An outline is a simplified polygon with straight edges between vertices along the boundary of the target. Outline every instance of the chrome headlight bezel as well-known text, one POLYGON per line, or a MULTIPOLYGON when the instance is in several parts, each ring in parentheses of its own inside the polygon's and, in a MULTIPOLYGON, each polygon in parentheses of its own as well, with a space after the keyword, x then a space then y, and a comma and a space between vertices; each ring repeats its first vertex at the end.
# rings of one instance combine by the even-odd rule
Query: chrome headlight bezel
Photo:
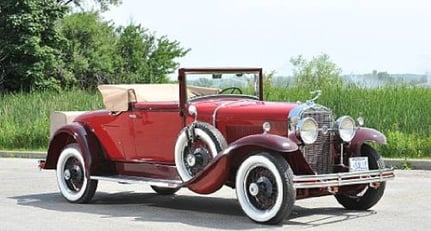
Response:
POLYGON ((318 124, 314 119, 310 117, 306 117, 306 118, 301 119, 297 124, 295 128, 295 132, 298 138, 305 144, 312 144, 317 140, 318 136, 318 124))
POLYGON ((349 142, 354 138, 357 129, 355 120, 353 120, 353 118, 349 116, 342 116, 336 120, 336 126, 339 137, 345 142, 349 142))

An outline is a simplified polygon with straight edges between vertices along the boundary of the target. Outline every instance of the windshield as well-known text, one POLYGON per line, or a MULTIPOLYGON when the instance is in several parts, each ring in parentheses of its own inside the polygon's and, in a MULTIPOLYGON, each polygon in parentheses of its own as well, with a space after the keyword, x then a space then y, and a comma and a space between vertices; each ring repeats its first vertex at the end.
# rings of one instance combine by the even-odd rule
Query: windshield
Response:
POLYGON ((186 73, 187 94, 187 98, 192 99, 210 95, 226 95, 228 94, 234 96, 246 96, 259 97, 259 72, 255 71, 247 72, 223 72, 219 72, 211 73, 204 73, 200 72, 192 73, 186 73))

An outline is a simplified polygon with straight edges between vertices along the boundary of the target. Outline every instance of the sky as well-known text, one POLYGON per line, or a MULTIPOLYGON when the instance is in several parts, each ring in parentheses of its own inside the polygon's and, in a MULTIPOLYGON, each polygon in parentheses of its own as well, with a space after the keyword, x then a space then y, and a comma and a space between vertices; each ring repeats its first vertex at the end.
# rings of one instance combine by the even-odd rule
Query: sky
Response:
POLYGON ((211 0, 123 0, 122 5, 113 7, 103 14, 104 18, 112 21, 117 25, 139 24, 160 36, 166 35, 170 40, 178 40, 181 46, 192 49, 186 56, 177 60, 181 67, 243 66, 264 68, 264 72, 274 71, 279 75, 289 75, 292 71, 291 58, 301 55, 309 60, 324 53, 328 55, 334 63, 341 68, 344 74, 370 73, 374 70, 388 72, 392 74, 410 73, 423 74, 431 71, 431 1, 423 0, 211 0))

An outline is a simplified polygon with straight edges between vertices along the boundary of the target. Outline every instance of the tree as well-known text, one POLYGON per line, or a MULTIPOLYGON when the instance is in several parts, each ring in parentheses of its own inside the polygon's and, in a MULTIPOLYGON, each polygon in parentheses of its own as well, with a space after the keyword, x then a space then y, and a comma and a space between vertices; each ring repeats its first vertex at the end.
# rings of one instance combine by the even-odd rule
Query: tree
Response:
MULTIPOLYGON (((147 63, 143 59, 147 56, 148 50, 144 41, 143 35, 145 35, 145 31, 144 31, 138 26, 130 25, 126 27, 121 27, 116 30, 119 34, 119 39, 116 45, 116 51, 119 55, 120 58, 116 64, 116 77, 115 82, 127 83, 146 82, 150 82, 150 78, 148 77, 148 73, 146 73, 147 67, 147 63)), ((154 39, 153 37, 149 38, 146 38, 147 40, 154 39)), ((149 43, 153 43, 150 40, 149 43)))
MULTIPOLYGON (((20 90, 29 91, 33 89, 55 89, 75 87, 92 88, 101 83, 159 83, 168 81, 167 75, 179 66, 175 59, 186 55, 189 50, 181 47, 178 41, 171 41, 166 36, 158 37, 140 25, 130 25, 126 27, 115 28, 113 24, 102 19, 98 11, 73 13, 65 16, 71 3, 80 3, 85 0, 64 1, 60 0, 1 0, 0 8, 0 89, 15 91, 20 90)), ((119 0, 94 0, 101 4, 119 3, 119 0)))
POLYGON ((63 54, 62 58, 65 64, 62 70, 62 74, 58 80, 62 83, 62 87, 69 87, 77 85, 84 88, 93 88, 99 84, 104 83, 162 83, 168 81, 167 74, 172 73, 179 65, 174 58, 182 57, 190 50, 180 47, 179 42, 168 40, 166 36, 158 38, 140 25, 132 25, 117 28, 102 19, 98 12, 83 12, 69 15, 64 18, 61 24, 61 31, 63 35, 67 40, 67 44, 62 50, 63 54))
POLYGON ((303 87, 305 87, 311 90, 314 90, 329 86, 342 86, 341 70, 336 64, 331 61, 328 55, 323 54, 317 57, 313 57, 311 61, 309 61, 300 56, 293 58, 290 61, 294 67, 293 75, 297 85, 303 87))
POLYGON ((115 50, 115 46, 117 39, 114 31, 115 27, 102 20, 98 12, 83 12, 69 15, 64 18, 61 23, 61 32, 68 41, 62 50, 63 55, 61 56, 65 64, 62 70, 62 74, 59 78, 63 88, 68 88, 74 86, 78 86, 82 88, 87 88, 94 87, 102 83, 109 83, 113 81, 114 68, 114 64, 117 57, 115 50))
MULTIPOLYGON (((108 10, 110 5, 117 5, 121 4, 122 0, 92 0, 92 2, 96 3, 99 7, 102 12, 108 10)), ((86 1, 84 0, 57 0, 57 2, 66 6, 75 6, 80 8, 83 9, 83 3, 86 1)))
POLYGON ((14 91, 21 90, 28 91, 34 88, 42 89, 51 88, 56 85, 55 77, 61 62, 57 57, 60 53, 58 49, 64 41, 56 28, 56 24, 61 17, 66 13, 66 7, 59 4, 54 0, 1 0, 0 6, 0 89, 14 91))
POLYGON ((176 58, 183 57, 191 50, 180 47, 179 41, 171 41, 165 36, 157 38, 154 33, 151 33, 140 25, 135 25, 131 24, 126 27, 122 27, 118 28, 119 38, 116 48, 120 58, 119 63, 117 63, 117 76, 121 76, 115 82, 140 83, 162 83, 168 81, 167 74, 171 73, 178 67, 179 63, 175 61, 176 58))

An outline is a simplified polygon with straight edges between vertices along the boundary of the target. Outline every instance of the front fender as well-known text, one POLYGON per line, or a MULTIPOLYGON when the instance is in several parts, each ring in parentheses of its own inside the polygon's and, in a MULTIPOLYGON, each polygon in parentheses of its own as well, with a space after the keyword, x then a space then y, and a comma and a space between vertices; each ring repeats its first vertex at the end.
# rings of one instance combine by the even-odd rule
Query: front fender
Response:
POLYGON ((355 136, 352 140, 351 143, 351 149, 353 153, 360 154, 361 147, 363 143, 368 142, 374 142, 380 144, 387 144, 387 140, 385 135, 378 131, 374 129, 361 127, 356 132, 355 136))
MULTIPOLYGON (((87 138, 88 138, 88 134, 86 130, 82 124, 75 122, 73 122, 62 127, 55 132, 49 144, 47 155, 46 163, 44 167, 46 169, 56 169, 57 161, 61 152, 65 146, 72 143, 76 143, 80 146, 81 152, 83 156, 86 169, 90 169, 91 164, 92 160, 87 138)), ((86 171, 88 175, 90 171, 86 171)))
POLYGON ((186 183, 188 188, 196 193, 205 194, 213 193, 222 187, 225 183, 229 175, 230 163, 229 156, 225 154, 219 154, 213 161, 208 164, 204 170, 193 178, 188 182, 186 183))
POLYGON ((298 146, 295 142, 288 138, 282 136, 270 134, 256 134, 254 135, 247 136, 237 140, 229 145, 229 147, 222 153, 230 153, 236 149, 246 146, 256 146, 260 147, 264 149, 272 150, 278 152, 292 152, 298 150, 298 146))
MULTIPOLYGON (((257 147, 257 149, 263 149, 272 150, 278 152, 293 152, 298 150, 298 145, 288 138, 271 134, 255 134, 257 135, 252 135, 241 138, 230 144, 228 148, 219 153, 203 170, 192 179, 184 184, 190 189, 195 192, 203 194, 208 194, 214 192, 223 186, 226 182, 229 176, 232 161, 237 165, 241 163, 235 163, 240 160, 242 155, 231 158, 232 153, 241 148, 249 146, 257 147)), ((247 156, 248 153, 242 154, 247 156)))

